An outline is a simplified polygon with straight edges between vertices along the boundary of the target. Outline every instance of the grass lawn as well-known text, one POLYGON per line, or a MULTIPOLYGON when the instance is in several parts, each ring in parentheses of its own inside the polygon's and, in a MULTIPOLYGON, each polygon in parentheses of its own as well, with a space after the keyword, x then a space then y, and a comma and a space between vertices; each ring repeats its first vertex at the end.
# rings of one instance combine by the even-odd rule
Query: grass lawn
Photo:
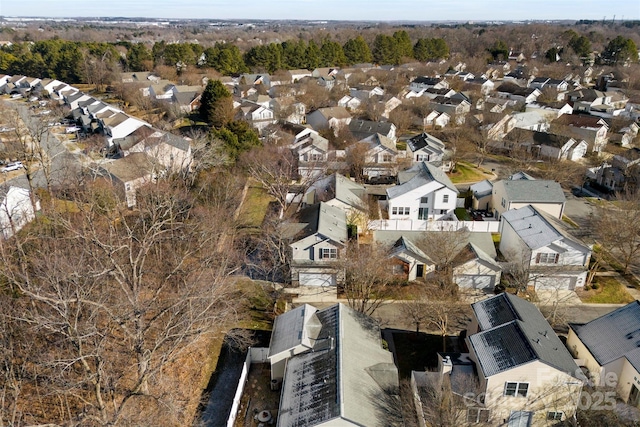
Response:
POLYGON ((634 301, 634 299, 626 290, 625 286, 620 283, 615 277, 596 276, 593 283, 597 284, 597 289, 584 290, 577 292, 579 296, 584 303, 621 304, 625 304, 634 301))
POLYGON ((473 220, 470 215, 465 208, 456 208, 454 212, 459 221, 471 221, 473 220))
POLYGON ((454 184, 458 183, 471 182, 477 182, 487 178, 485 174, 482 171, 471 164, 466 162, 458 162, 456 166, 456 171, 448 174, 449 177, 454 184))
POLYGON ((241 226, 248 228, 257 228, 261 227, 269 207, 270 202, 275 201, 262 187, 250 185, 242 205, 238 218, 241 223, 241 226))
MULTIPOLYGON (((437 368, 437 352, 442 351, 442 338, 440 335, 421 333, 416 335, 415 332, 394 332, 393 337, 398 363, 399 375, 401 379, 409 378, 412 370, 422 371, 437 368)), ((454 351, 457 342, 457 338, 448 336, 447 339, 447 351, 454 351)))

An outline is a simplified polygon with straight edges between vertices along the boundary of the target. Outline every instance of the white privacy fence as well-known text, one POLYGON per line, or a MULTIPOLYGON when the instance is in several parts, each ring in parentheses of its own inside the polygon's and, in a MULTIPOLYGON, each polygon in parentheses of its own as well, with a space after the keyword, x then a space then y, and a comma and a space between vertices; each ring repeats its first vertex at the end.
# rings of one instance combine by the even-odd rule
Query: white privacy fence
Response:
POLYGON ((469 232, 488 232, 497 233, 499 229, 499 221, 440 221, 422 220, 400 219, 393 219, 389 220, 377 220, 371 221, 368 225, 371 230, 415 231, 454 231, 466 228, 469 232))
POLYGON ((227 423, 227 427, 233 427, 238 413, 239 407, 244 389, 247 379, 251 363, 265 363, 267 360, 268 352, 269 348, 255 347, 250 347, 243 366, 242 372, 240 377, 227 423))

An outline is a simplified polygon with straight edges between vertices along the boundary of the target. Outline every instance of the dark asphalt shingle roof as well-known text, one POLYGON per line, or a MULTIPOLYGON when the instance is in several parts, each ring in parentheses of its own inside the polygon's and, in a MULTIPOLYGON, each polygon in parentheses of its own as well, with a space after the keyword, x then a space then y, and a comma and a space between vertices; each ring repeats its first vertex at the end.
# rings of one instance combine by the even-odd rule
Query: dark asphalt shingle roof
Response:
POLYGON ((503 293, 479 302, 471 304, 482 331, 469 337, 470 342, 476 354, 481 368, 487 377, 536 360, 542 362, 579 379, 585 379, 571 355, 540 312, 534 305, 516 296, 507 293, 503 293))
POLYGON ((634 367, 640 371, 640 301, 635 301, 583 325, 570 325, 577 335, 601 366, 625 356, 634 367))

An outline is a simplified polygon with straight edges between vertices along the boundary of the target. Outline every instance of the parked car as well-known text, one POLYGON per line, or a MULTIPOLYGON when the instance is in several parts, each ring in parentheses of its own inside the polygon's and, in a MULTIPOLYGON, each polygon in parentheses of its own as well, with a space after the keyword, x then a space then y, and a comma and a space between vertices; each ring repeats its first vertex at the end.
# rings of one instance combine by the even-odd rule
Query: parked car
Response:
POLYGON ((24 167, 23 163, 18 161, 18 162, 9 163, 0 170, 4 173, 6 173, 12 171, 13 171, 25 168, 24 167))

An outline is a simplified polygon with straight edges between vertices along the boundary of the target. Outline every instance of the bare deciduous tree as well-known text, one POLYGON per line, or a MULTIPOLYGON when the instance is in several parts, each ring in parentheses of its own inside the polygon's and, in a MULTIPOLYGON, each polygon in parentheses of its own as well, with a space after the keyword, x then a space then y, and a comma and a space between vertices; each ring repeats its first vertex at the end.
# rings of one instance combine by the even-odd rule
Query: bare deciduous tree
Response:
POLYGON ((598 217, 596 221, 596 227, 598 238, 604 249, 620 260, 623 267, 624 273, 627 273, 632 262, 640 253, 640 221, 637 220, 640 213, 640 189, 619 194, 616 201, 601 208, 598 213, 598 217))
POLYGON ((85 425, 138 424, 152 414, 174 425, 184 424, 175 388, 165 368, 186 354, 196 341, 216 331, 216 325, 223 325, 238 312, 232 287, 226 285, 225 278, 232 266, 228 248, 219 251, 218 242, 225 230, 222 214, 197 208, 184 189, 158 186, 140 194, 136 211, 122 211, 108 199, 108 194, 87 192, 76 200, 74 212, 46 212, 48 225, 31 229, 33 234, 22 235, 10 245, 0 243, 0 253, 3 263, 3 280, 19 297, 17 303, 21 309, 12 320, 27 326, 36 342, 53 342, 38 357, 40 381, 46 381, 49 393, 45 401, 60 396, 70 400, 68 413, 59 416, 61 422, 73 421, 85 425))
POLYGON ((337 266, 345 271, 345 278, 342 289, 350 307, 359 312, 371 315, 389 298, 393 290, 391 285, 395 279, 388 255, 388 248, 381 245, 360 245, 351 242, 347 248, 345 257, 338 261, 337 266))

